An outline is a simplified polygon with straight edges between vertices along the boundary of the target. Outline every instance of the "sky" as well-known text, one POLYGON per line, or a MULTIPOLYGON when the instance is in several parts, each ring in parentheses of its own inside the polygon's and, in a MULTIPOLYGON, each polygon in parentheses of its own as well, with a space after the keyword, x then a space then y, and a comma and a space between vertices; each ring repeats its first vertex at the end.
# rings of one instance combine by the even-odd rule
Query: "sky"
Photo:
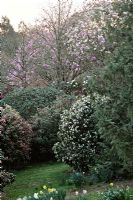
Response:
MULTIPOLYGON (((45 8, 45 10, 48 6, 50 2, 51 4, 55 2, 55 0, 0 0, 0 19, 2 15, 3 16, 7 16, 10 20, 11 23, 15 29, 16 31, 18 26, 18 25, 20 21, 24 21, 27 24, 31 24, 33 25, 37 17, 38 19, 39 15, 40 13, 41 15, 42 8, 45 8)), ((73 3, 74 7, 80 7, 82 4, 83 0, 73 0, 73 3)))

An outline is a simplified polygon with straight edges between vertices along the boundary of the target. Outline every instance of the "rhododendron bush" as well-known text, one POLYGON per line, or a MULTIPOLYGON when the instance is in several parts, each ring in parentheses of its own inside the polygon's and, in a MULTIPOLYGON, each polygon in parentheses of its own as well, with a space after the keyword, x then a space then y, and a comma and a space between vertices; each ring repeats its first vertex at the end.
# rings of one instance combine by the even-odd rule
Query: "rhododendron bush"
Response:
POLYGON ((95 161, 96 155, 98 155, 100 151, 100 137, 96 129, 96 121, 94 115, 94 108, 93 104, 92 104, 89 96, 85 97, 83 97, 74 104, 69 111, 65 110, 63 114, 61 116, 61 120, 59 128, 58 137, 58 142, 54 145, 53 149, 56 157, 57 157, 57 159, 68 164, 78 171, 87 171, 91 165, 94 165, 95 161))
POLYGON ((1 147, 4 151, 5 158, 7 158, 4 162, 7 168, 14 168, 23 167, 29 159, 30 157, 30 144, 32 136, 32 130, 30 125, 14 110, 9 106, 5 106, 7 107, 4 109, 1 121, 2 121, 2 131, 0 135, 0 145, 1 147))

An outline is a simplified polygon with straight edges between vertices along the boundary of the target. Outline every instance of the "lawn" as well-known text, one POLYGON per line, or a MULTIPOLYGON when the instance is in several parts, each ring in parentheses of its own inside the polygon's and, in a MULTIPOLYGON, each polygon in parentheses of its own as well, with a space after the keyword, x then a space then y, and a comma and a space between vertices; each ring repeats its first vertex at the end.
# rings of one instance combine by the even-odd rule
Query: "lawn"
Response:
POLYGON ((29 195, 33 194, 37 189, 38 188, 39 190, 41 186, 48 183, 53 185, 53 187, 61 189, 69 190, 70 188, 70 186, 64 186, 63 183, 63 179, 70 168, 66 165, 58 163, 54 164, 43 164, 32 166, 27 167, 25 170, 18 171, 15 173, 16 177, 16 178, 15 182, 11 185, 5 188, 5 200, 16 200, 16 198, 21 197, 22 197, 28 194, 29 195))
MULTIPOLYGON (((64 164, 58 163, 51 163, 47 164, 42 164, 38 165, 30 166, 22 170, 15 173, 16 177, 16 179, 14 183, 7 187, 6 186, 5 193, 5 199, 3 200, 15 200, 19 197, 21 197, 29 195, 33 195, 33 193, 40 190, 41 186, 46 185, 51 183, 54 188, 61 189, 67 191, 67 199, 72 199, 77 196, 75 196, 75 192, 77 189, 73 186, 64 184, 64 180, 66 180, 68 172, 72 170, 71 169, 70 167, 64 164)), ((104 191, 107 186, 108 188, 108 184, 98 183, 98 184, 90 186, 91 185, 87 185, 83 188, 78 190, 80 194, 81 192, 82 194, 82 190, 85 189, 88 191, 89 198, 87 199, 92 200, 96 200, 97 198, 97 192, 100 191, 104 191)), ((125 186, 131 186, 132 189, 133 187, 133 180, 128 181, 126 180, 127 181, 115 182, 114 185, 125 186)))

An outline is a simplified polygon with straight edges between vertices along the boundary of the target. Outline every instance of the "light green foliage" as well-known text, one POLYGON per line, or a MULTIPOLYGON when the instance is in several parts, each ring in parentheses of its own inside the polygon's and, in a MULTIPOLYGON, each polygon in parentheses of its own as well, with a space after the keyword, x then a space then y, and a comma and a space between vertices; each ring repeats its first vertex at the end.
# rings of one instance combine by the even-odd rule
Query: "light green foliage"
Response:
POLYGON ((100 145, 99 146, 100 138, 98 133, 96 130, 96 121, 93 115, 94 111, 94 108, 92 104, 89 96, 85 97, 83 97, 79 100, 72 106, 70 110, 65 110, 61 116, 60 126, 59 127, 59 131, 57 135, 58 137, 58 142, 54 145, 53 149, 56 157, 57 157, 57 159, 68 164, 78 171, 87 171, 91 165, 95 164, 95 156, 99 153, 99 149, 100 145))

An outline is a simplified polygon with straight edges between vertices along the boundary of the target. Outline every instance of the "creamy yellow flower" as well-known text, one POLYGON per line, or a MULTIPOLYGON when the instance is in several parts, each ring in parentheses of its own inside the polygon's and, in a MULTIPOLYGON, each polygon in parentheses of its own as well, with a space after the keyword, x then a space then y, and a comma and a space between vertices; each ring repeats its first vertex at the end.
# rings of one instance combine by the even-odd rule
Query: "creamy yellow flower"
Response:
POLYGON ((54 188, 48 188, 48 192, 51 193, 51 192, 55 192, 57 190, 54 188))
POLYGON ((112 183, 110 183, 110 186, 113 187, 115 185, 112 183))
POLYGON ((47 189, 47 186, 45 185, 44 184, 43 189, 47 189))
POLYGON ((42 195, 43 193, 43 191, 40 191, 39 194, 42 195))

